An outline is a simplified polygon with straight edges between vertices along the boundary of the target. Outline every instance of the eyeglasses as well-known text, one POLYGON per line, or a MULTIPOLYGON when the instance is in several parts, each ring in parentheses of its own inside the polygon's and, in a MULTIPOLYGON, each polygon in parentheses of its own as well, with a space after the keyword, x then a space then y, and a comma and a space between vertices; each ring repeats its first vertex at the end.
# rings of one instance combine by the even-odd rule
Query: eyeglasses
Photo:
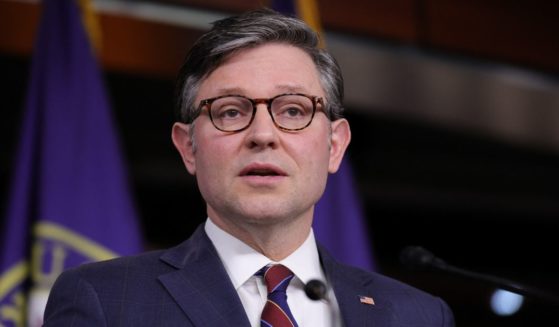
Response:
POLYGON ((323 99, 320 97, 296 93, 289 93, 287 94, 281 94, 268 99, 263 98, 257 99, 253 99, 240 95, 225 95, 203 100, 200 102, 198 110, 201 111, 204 107, 208 108, 209 116, 213 124, 218 130, 226 132, 238 132, 248 128, 254 119, 258 104, 266 104, 269 113, 274 123, 279 129, 289 131, 296 131, 301 130, 310 125, 315 114, 318 102, 324 107, 323 99))

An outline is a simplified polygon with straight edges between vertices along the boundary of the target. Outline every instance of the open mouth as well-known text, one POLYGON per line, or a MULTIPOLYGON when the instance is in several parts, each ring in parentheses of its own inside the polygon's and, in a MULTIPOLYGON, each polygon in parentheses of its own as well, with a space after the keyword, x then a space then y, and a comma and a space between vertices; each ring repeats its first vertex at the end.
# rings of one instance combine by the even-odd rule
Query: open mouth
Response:
POLYGON ((271 176, 269 177, 280 176, 286 176, 286 173, 284 172, 280 169, 276 167, 268 166, 254 165, 250 165, 241 171, 241 176, 259 176, 266 177, 271 176))
POLYGON ((280 174, 275 171, 271 170, 263 169, 256 169, 254 170, 248 171, 246 175, 249 176, 279 176, 280 174))

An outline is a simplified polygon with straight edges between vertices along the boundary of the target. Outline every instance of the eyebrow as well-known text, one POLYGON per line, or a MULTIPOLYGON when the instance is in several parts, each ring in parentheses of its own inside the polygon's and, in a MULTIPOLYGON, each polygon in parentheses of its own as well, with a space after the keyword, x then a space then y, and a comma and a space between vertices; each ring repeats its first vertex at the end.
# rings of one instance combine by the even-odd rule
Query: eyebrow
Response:
POLYGON ((276 89, 279 91, 293 93, 301 93, 308 92, 308 90, 303 87, 299 85, 283 84, 279 85, 276 85, 275 89, 276 89))
MULTIPOLYGON (((274 87, 278 92, 291 93, 303 93, 308 91, 305 88, 299 85, 281 84, 274 87)), ((224 87, 226 88, 221 88, 217 90, 218 95, 227 95, 232 94, 245 95, 247 94, 247 90, 243 88, 237 87, 224 87)))
POLYGON ((237 94, 241 95, 245 93, 245 90, 241 88, 235 87, 229 87, 227 88, 221 88, 217 90, 217 93, 219 96, 224 95, 233 94, 237 94))

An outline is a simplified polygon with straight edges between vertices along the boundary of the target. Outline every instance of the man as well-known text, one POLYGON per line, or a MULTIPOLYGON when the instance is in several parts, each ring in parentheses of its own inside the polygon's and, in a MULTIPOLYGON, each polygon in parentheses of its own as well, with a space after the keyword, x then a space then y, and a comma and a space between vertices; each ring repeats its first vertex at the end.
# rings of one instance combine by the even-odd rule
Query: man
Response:
POLYGON ((315 242, 311 227, 314 206, 324 191, 327 175, 337 170, 350 140, 350 127, 342 115, 343 82, 339 68, 328 52, 317 48, 317 36, 301 21, 264 9, 220 21, 193 46, 180 72, 178 111, 179 121, 172 128, 172 138, 189 173, 196 176, 200 191, 207 204, 208 220, 188 240, 173 249, 85 265, 64 273, 53 287, 45 315, 45 326, 366 326, 453 326, 453 318, 449 308, 439 299, 388 278, 339 264, 315 242), (328 289, 317 302, 305 296, 305 285, 312 280, 320 280, 328 289))

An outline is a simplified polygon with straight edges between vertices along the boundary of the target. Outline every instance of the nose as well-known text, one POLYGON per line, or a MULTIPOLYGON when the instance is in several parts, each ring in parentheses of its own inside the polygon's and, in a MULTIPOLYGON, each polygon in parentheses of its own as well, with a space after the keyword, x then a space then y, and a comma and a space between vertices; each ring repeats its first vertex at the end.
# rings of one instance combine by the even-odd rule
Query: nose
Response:
POLYGON ((276 148, 278 144, 279 131, 272 120, 265 104, 262 103, 257 105, 257 109, 253 120, 247 131, 246 143, 249 148, 276 148))

